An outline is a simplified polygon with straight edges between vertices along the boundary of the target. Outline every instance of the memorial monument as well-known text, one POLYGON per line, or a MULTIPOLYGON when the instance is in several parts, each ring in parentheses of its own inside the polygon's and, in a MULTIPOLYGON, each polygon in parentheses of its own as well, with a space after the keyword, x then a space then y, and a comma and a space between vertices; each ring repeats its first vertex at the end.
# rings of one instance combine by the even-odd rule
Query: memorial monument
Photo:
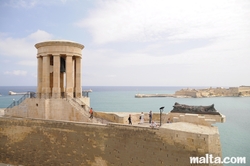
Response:
POLYGON ((201 114, 205 114, 220 115, 220 113, 214 108, 214 104, 213 104, 209 106, 191 106, 183 104, 180 104, 176 102, 173 107, 174 107, 172 111, 170 112, 182 113, 186 113, 201 114))
POLYGON ((37 48, 38 76, 37 85, 37 97, 42 98, 58 98, 62 97, 62 98, 67 96, 81 98, 82 94, 81 79, 81 60, 82 56, 81 52, 84 46, 80 44, 68 41, 47 41, 45 42, 38 43, 34 46, 37 48))
POLYGON ((64 40, 56 40, 52 41, 46 41, 35 44, 35 46, 37 49, 37 92, 35 98, 26 98, 19 104, 9 108, 5 109, 5 115, 21 117, 34 118, 48 119, 59 120, 78 121, 83 122, 98 122, 97 118, 89 119, 90 100, 88 96, 82 96, 81 68, 82 62, 81 63, 83 45, 75 42, 64 40))

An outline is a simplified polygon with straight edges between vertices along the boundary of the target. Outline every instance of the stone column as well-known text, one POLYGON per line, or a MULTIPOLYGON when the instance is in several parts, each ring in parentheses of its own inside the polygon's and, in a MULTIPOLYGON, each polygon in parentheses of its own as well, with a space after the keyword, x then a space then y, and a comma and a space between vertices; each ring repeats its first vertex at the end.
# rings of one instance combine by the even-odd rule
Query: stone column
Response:
POLYGON ((51 91, 50 88, 50 58, 47 54, 46 56, 43 56, 43 65, 42 70, 43 68, 42 73, 42 82, 43 80, 42 89, 42 98, 49 98, 50 96, 51 91))
POLYGON ((60 98, 61 94, 60 89, 60 55, 54 55, 53 53, 53 81, 52 96, 54 98, 60 98))
POLYGON ((41 56, 39 55, 37 58, 38 65, 37 70, 37 98, 41 98, 42 88, 42 79, 43 81, 42 76, 43 64, 43 60, 41 56))
POLYGON ((82 92, 81 77, 81 57, 76 57, 75 62, 75 97, 77 98, 81 98, 82 96, 82 92))
POLYGON ((66 95, 72 97, 73 97, 73 75, 72 60, 72 55, 66 55, 66 95))

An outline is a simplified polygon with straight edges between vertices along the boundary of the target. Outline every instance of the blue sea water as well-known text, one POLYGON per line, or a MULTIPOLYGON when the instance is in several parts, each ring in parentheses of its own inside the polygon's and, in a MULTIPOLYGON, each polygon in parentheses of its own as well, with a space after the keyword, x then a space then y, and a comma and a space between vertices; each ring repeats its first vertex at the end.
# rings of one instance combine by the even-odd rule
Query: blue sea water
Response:
MULTIPOLYGON (((169 97, 155 98, 136 98, 133 96, 137 93, 150 94, 173 94, 175 91, 185 87, 135 87, 133 86, 129 87, 111 86, 113 87, 89 86, 84 86, 83 90, 91 89, 94 91, 89 94, 91 106, 95 111, 114 112, 148 112, 151 110, 154 112, 159 112, 160 107, 164 106, 164 113, 170 112, 172 109, 175 102, 191 105, 209 105, 214 104, 217 111, 218 111, 226 116, 226 123, 219 123, 215 124, 219 129, 223 157, 246 157, 247 161, 246 165, 250 165, 250 126, 250 97, 225 97, 203 98, 173 98, 169 97)), ((0 87, 0 108, 4 108, 11 104, 13 99, 17 100, 23 95, 11 96, 8 95, 8 91, 20 92, 31 91, 36 91, 36 87, 6 87, 0 87)), ((227 166, 236 164, 226 164, 227 166)), ((193 87, 197 89, 202 87, 193 87)))

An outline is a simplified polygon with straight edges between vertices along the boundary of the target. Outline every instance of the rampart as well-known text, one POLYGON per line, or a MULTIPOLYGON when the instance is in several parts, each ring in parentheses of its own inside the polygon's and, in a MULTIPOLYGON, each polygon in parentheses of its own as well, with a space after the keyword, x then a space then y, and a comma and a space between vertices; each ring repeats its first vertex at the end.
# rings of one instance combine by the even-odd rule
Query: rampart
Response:
POLYGON ((218 97, 222 96, 233 97, 246 96, 250 96, 250 86, 241 86, 239 87, 233 87, 225 88, 219 87, 215 88, 199 89, 192 89, 186 88, 188 89, 182 89, 178 91, 176 91, 174 95, 177 97, 191 97, 195 98, 204 97, 218 97))
MULTIPOLYGON (((185 122, 202 125, 208 126, 212 126, 212 124, 219 123, 223 123, 227 120, 225 116, 221 114, 217 115, 205 114, 196 114, 182 113, 171 112, 167 113, 163 113, 160 117, 160 113, 153 113, 152 118, 152 120, 158 123, 160 122, 160 118, 161 116, 161 120, 162 124, 167 123, 167 122, 169 118, 171 122, 185 122)), ((132 123, 137 125, 140 121, 139 117, 141 113, 115 112, 95 112, 94 115, 98 118, 102 118, 111 122, 124 124, 128 124, 128 120, 129 114, 131 115, 132 123)), ((149 120, 149 117, 148 113, 144 113, 144 120, 147 124, 149 120)))
POLYGON ((189 166, 189 156, 205 156, 206 153, 221 157, 221 149, 219 137, 219 133, 217 127, 209 127, 190 123, 180 122, 168 124, 164 124, 161 128, 156 129, 152 129, 148 127, 126 125, 110 123, 106 125, 100 124, 60 121, 36 119, 14 118, 0 117, 0 163, 12 164, 29 165, 88 165, 97 166, 101 165, 105 166, 128 165, 140 165, 189 166))

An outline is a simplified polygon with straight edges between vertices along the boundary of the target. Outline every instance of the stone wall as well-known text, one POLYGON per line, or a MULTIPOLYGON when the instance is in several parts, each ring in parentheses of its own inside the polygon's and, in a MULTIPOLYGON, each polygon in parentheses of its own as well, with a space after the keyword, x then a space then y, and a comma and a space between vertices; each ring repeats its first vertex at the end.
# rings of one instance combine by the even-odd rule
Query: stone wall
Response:
POLYGON ((175 92, 175 96, 188 96, 196 98, 197 96, 197 91, 195 90, 185 89, 187 90, 181 89, 183 90, 177 91, 175 92))
POLYGON ((185 113, 187 114, 182 114, 178 116, 173 116, 175 117, 171 118, 173 122, 186 122, 195 124, 200 125, 208 126, 212 126, 212 124, 216 123, 215 119, 209 119, 204 117, 206 116, 200 116, 197 114, 189 114, 185 113))
POLYGON ((186 123, 179 123, 167 124, 159 129, 152 129, 148 127, 143 127, 127 125, 111 124, 106 125, 85 123, 76 123, 64 121, 42 120, 36 119, 14 118, 8 118, 0 117, 0 163, 27 165, 72 165, 97 166, 101 165, 105 166, 130 165, 142 165, 187 166, 189 165, 189 156, 205 156, 206 153, 213 154, 213 156, 221 156, 221 151, 218 130, 216 127, 210 127, 202 126, 186 123))
POLYGON ((33 118, 50 119, 59 120, 74 121, 87 122, 92 121, 88 118, 89 116, 90 115, 86 112, 81 112, 79 111, 75 108, 68 102, 64 99, 45 99, 31 98, 27 98, 19 105, 5 111, 5 115, 7 115, 17 117, 26 117, 33 118))
POLYGON ((194 90, 196 89, 182 89, 178 91, 175 92, 175 96, 185 96, 197 98, 202 97, 207 97, 224 96, 232 97, 245 96, 250 96, 250 86, 242 86, 238 87, 229 87, 228 89, 220 87, 214 88, 204 89, 200 89, 194 90))
POLYGON ((240 95, 246 96, 250 96, 250 86, 240 86, 239 89, 240 95))
POLYGON ((201 125, 210 126, 215 123, 225 123, 226 119, 226 117, 224 115, 220 114, 220 115, 202 114, 195 114, 181 113, 171 112, 167 114, 165 119, 170 118, 171 122, 187 122, 201 125))
MULTIPOLYGON (((226 121, 226 117, 222 114, 218 115, 204 114, 192 114, 184 113, 171 112, 167 113, 162 113, 161 118, 161 122, 162 124, 167 123, 169 117, 171 122, 186 122, 201 125, 210 126, 215 123, 223 123, 226 121)), ((94 117, 101 118, 107 120, 111 122, 124 124, 128 124, 128 120, 129 114, 131 115, 132 123, 137 125, 140 121, 139 117, 140 113, 128 113, 122 112, 124 113, 118 112, 94 112, 94 117)), ((160 113, 153 113, 152 120, 158 123, 160 122, 160 113)), ((149 117, 148 113, 144 113, 144 123, 149 123, 149 117)))
MULTIPOLYGON (((101 118, 107 120, 111 122, 117 123, 128 124, 128 120, 129 114, 131 115, 132 123, 134 124, 138 124, 140 121, 139 116, 140 118, 141 113, 122 112, 103 112, 97 111, 99 112, 94 112, 94 117, 101 118)), ((160 122, 160 113, 154 113, 153 111, 152 116, 152 120, 158 122, 160 122)), ((162 123, 166 123, 168 117, 166 113, 162 113, 161 117, 162 119, 162 123)), ((144 123, 148 123, 149 121, 149 113, 144 113, 144 123)))
POLYGON ((240 86, 239 88, 239 92, 249 91, 248 92, 250 91, 250 86, 240 86))

